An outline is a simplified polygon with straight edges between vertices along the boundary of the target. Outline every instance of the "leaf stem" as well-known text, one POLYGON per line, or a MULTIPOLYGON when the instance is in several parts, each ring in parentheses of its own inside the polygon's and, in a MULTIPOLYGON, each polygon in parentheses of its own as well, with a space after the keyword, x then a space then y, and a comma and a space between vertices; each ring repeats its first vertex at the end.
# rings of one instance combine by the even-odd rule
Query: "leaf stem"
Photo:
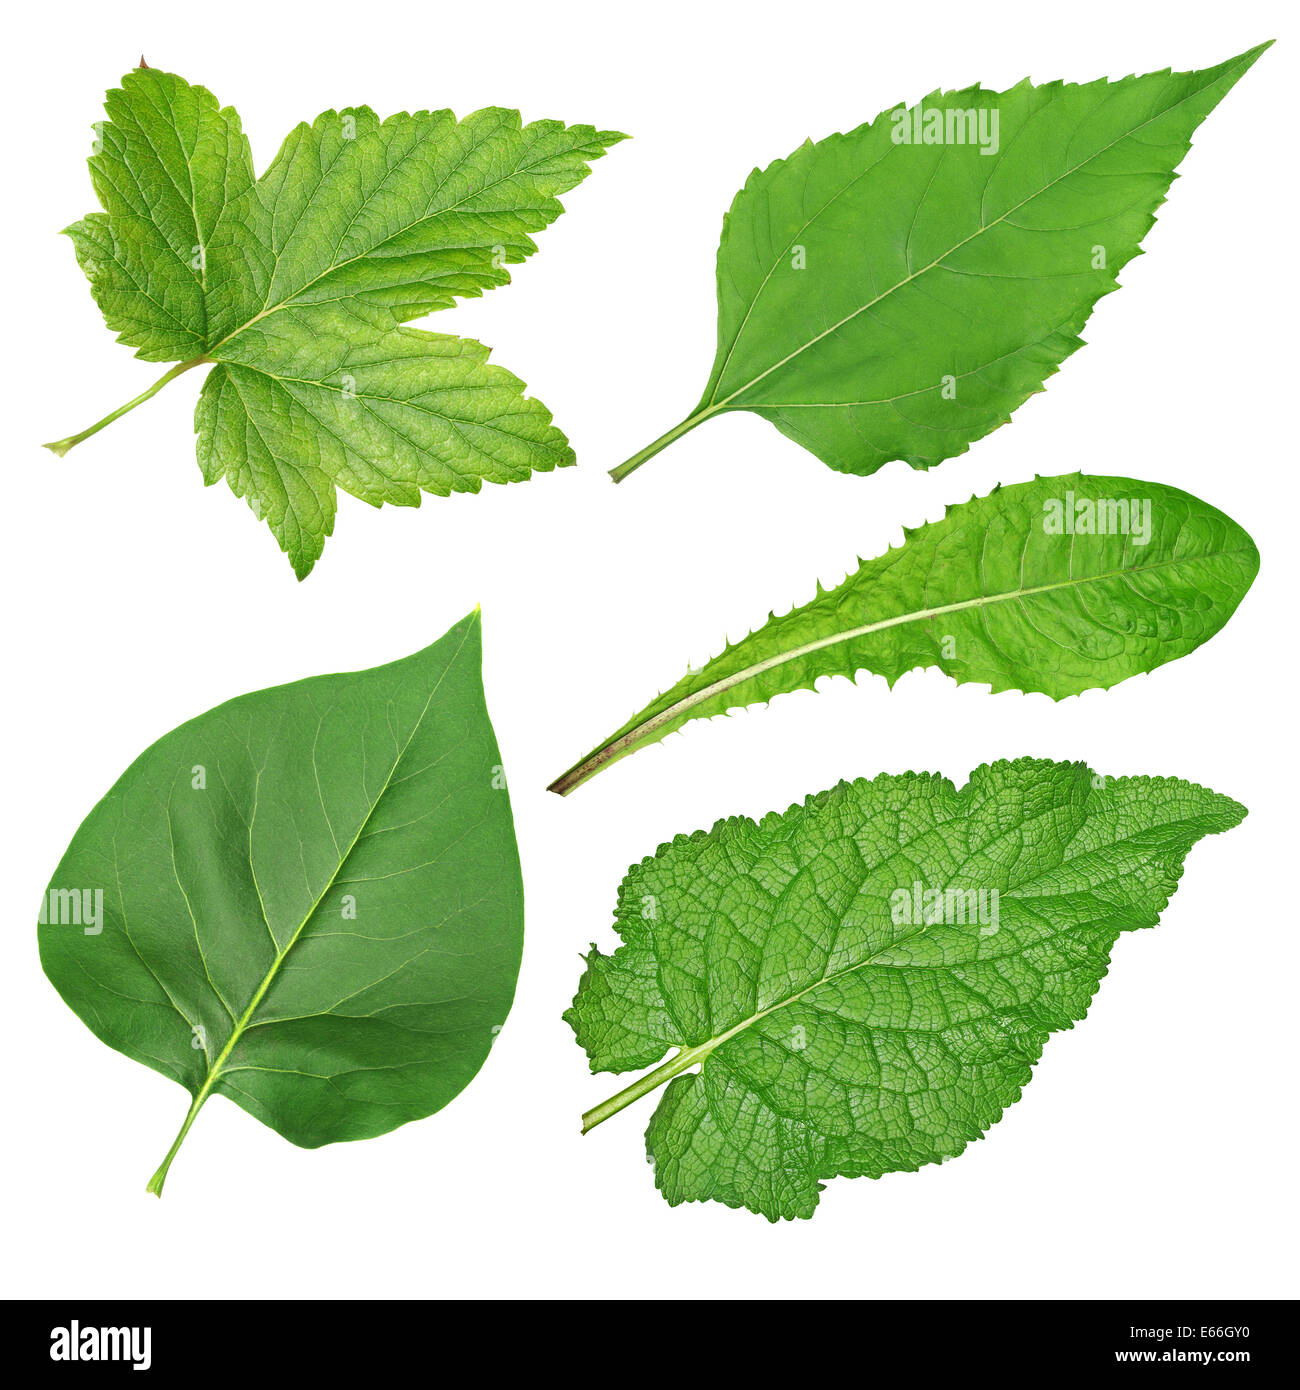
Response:
POLYGON ((196 366, 214 359, 201 355, 195 358, 172 367, 151 386, 139 395, 113 411, 91 426, 81 432, 59 441, 43 445, 61 458, 73 447, 96 433, 120 417, 151 398, 178 376, 196 366))
POLYGON ((711 406, 687 418, 614 469, 610 470, 610 476, 615 483, 621 482, 644 463, 677 439, 694 428, 717 410, 719 406, 711 406))
POLYGON ((663 1064, 583 1115, 581 1133, 585 1134, 608 1118, 668 1081, 708 1055, 720 1040, 711 1038, 709 1041, 691 1048, 684 1048, 663 1064))
POLYGON ((569 769, 547 786, 547 790, 561 796, 566 796, 601 771, 613 761, 634 750, 631 743, 640 736, 640 730, 634 730, 623 740, 616 740, 605 744, 569 769))
POLYGON ((187 1134, 210 1092, 211 1077, 196 1096, 174 1141, 161 1164, 147 1184, 146 1190, 156 1196, 161 1197, 165 1180, 170 1166, 187 1134))

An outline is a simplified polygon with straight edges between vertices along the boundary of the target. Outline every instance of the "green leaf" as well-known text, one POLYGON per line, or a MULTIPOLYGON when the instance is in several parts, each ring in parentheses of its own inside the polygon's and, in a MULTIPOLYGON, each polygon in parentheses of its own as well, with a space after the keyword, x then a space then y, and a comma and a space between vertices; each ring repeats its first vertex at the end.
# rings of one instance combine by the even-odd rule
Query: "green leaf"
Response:
POLYGON ((66 229, 107 323, 142 359, 180 364, 138 397, 80 434, 47 446, 60 455, 195 366, 214 363, 196 411, 200 466, 209 485, 223 476, 269 526, 302 579, 311 569, 333 527, 337 487, 373 504, 419 505, 421 493, 477 492, 484 481, 506 483, 574 462, 567 440, 515 376, 487 362, 488 350, 477 343, 402 327, 403 323, 510 281, 507 268, 536 251, 532 236, 562 213, 557 195, 574 187, 620 134, 543 120, 524 127, 517 112, 491 107, 457 122, 449 111, 405 113, 381 121, 368 107, 328 112, 294 130, 260 180, 236 112, 172 74, 142 67, 109 94, 90 173, 103 210, 66 229))
POLYGON ((845 783, 757 824, 742 816, 675 840, 630 870, 619 891, 616 924, 624 945, 607 957, 594 948, 567 1019, 597 1072, 648 1067, 676 1047, 671 1059, 584 1116, 584 1132, 668 1081, 645 1137, 659 1188, 670 1203, 711 1199, 777 1219, 811 1216, 825 1179, 911 1171, 958 1154, 1018 1099, 1049 1036, 1084 1018, 1120 933, 1155 924, 1175 889, 1191 845, 1240 823, 1246 809, 1225 797, 1174 778, 1099 778, 1083 765, 1023 759, 978 767, 960 790, 942 776, 909 774, 845 783))
POLYGON ((1178 74, 1167 71, 1083 85, 1023 83, 1002 94, 978 88, 930 94, 911 112, 896 107, 848 134, 809 143, 749 178, 725 220, 717 262, 718 352, 704 395, 690 416, 612 473, 616 481, 702 421, 728 411, 753 410, 835 469, 866 476, 893 459, 924 469, 961 453, 1008 418, 1082 342, 1078 336, 1098 298, 1118 287, 1117 274, 1138 251, 1197 127, 1266 47, 1265 43, 1212 69, 1178 74))
POLYGON ((947 510, 944 520, 905 532, 905 544, 865 563, 834 590, 818 588, 815 600, 768 623, 681 679, 549 787, 564 795, 609 765, 687 724, 815 685, 819 677, 871 671, 893 684, 911 668, 935 666, 959 682, 987 683, 993 691, 1017 690, 1044 693, 1056 699, 1111 685, 1193 651, 1227 623, 1258 571, 1259 555, 1248 533, 1220 511, 1178 489, 1142 480, 1074 474, 1005 487, 947 510))
POLYGON ((194 1099, 179 1136, 149 1186, 160 1195, 169 1164, 203 1103, 220 1094, 305 1148, 378 1135, 441 1109, 474 1078, 510 1008, 522 950, 523 898, 510 806, 480 679, 480 618, 476 611, 421 653, 371 670, 319 677, 235 698, 177 728, 142 753, 82 824, 50 883, 39 930, 42 967, 62 997, 103 1042, 182 1084, 194 1099))

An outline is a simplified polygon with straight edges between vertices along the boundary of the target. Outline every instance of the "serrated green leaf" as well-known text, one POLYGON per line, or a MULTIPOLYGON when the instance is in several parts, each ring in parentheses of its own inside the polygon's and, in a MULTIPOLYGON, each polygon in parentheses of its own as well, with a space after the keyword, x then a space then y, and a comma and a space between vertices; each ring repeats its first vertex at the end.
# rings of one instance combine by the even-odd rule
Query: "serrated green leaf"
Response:
POLYGON ((722 412, 753 410, 837 470, 866 475, 893 459, 924 469, 964 451, 1007 419, 1083 343, 1078 336, 1098 299, 1118 287, 1117 274, 1138 251, 1198 125, 1263 51, 1267 43, 1208 70, 1185 73, 1159 72, 1113 82, 1029 84, 999 94, 979 88, 933 93, 912 110, 897 107, 854 131, 811 143, 751 176, 725 219, 717 265, 718 350, 701 402, 687 419, 612 472, 618 481, 676 438, 722 412))
POLYGON ((206 484, 223 477, 267 521, 303 578, 309 572, 333 529, 336 485, 368 503, 419 506, 421 493, 477 492, 484 481, 506 483, 574 462, 571 448, 542 405, 523 396, 523 382, 488 360, 488 349, 472 340, 375 322, 375 312, 356 304, 298 306, 246 330, 225 347, 223 359, 206 378, 196 411, 199 462, 206 484))
POLYGON ((476 611, 423 652, 372 670, 318 677, 236 698, 179 727, 143 752, 81 825, 49 885, 39 930, 41 965, 61 996, 103 1042, 184 1085, 194 1099, 180 1134, 149 1187, 160 1194, 169 1164, 203 1103, 212 1095, 225 1096, 296 1144, 307 1147, 376 1136, 441 1109, 474 1078, 511 1006, 522 947, 523 897, 510 805, 480 680, 480 621, 476 611))
POLYGON ((566 439, 518 379, 487 361, 489 350, 474 342, 403 328, 402 323, 509 281, 508 269, 537 249, 531 237, 562 213, 557 195, 574 187, 620 134, 546 120, 523 126, 517 112, 491 107, 458 122, 449 111, 405 113, 381 121, 368 107, 329 112, 295 129, 260 180, 235 112, 173 74, 141 68, 109 93, 90 172, 103 209, 67 229, 107 324, 145 360, 180 364, 141 396, 83 433, 49 446, 60 454, 141 402, 186 369, 215 362, 196 413, 200 463, 208 484, 223 476, 269 526, 301 579, 310 571, 333 527, 337 487, 374 504, 419 505, 420 493, 478 492, 483 482, 512 482, 574 461, 566 439))
POLYGON ((820 677, 871 671, 892 684, 909 669, 935 666, 956 680, 1064 698, 1092 688, 1105 688, 1193 651, 1227 622, 1255 578, 1260 557, 1249 535, 1221 511, 1178 489, 1138 479, 1072 474, 999 488, 989 495, 949 508, 943 520, 906 532, 904 544, 866 562, 832 591, 819 588, 815 600, 769 622, 686 675, 549 787, 564 795, 619 759, 687 724, 815 685, 820 677))
POLYGON ((657 1184, 670 1204, 711 1199, 777 1219, 811 1216, 826 1178, 911 1171, 958 1154, 1018 1099, 1050 1035, 1084 1018, 1120 933, 1155 924, 1177 885, 1187 853, 1200 838, 1238 825, 1246 809, 1224 796, 1174 778, 1099 778, 1083 765, 1024 759, 978 767, 961 790, 940 776, 909 774, 843 784, 758 823, 742 816, 675 840, 630 870, 619 890, 616 925, 624 944, 609 957, 593 948, 572 1007, 565 1015, 596 1072, 648 1067, 677 1047, 668 1061, 584 1116, 584 1132, 667 1081, 646 1135, 657 1184))

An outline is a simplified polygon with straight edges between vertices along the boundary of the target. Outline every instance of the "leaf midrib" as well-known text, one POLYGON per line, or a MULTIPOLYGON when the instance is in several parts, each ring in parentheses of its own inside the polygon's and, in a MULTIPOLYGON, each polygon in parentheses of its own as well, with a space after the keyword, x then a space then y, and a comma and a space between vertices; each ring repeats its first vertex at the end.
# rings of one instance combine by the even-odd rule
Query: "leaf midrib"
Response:
POLYGON ((1247 552, 1243 546, 1198 555, 1180 556, 1148 565, 1134 566, 1012 590, 910 612, 829 635, 776 654, 717 681, 699 691, 682 697, 671 706, 603 746, 601 753, 615 754, 641 741, 683 713, 767 671, 814 652, 887 629, 952 613, 1074 588, 1115 578, 1121 578, 1247 552))
MULTIPOLYGON (((887 942, 870 955, 841 969, 822 976, 795 992, 768 1005, 714 1037, 693 1046, 684 1046, 670 1061, 678 1072, 704 1060, 717 1048, 763 1019, 800 1000, 812 992, 876 963, 883 955, 923 935, 930 925, 947 925, 942 923, 927 923, 914 930, 887 942)), ((1036 881, 1032 879, 1005 891, 1007 896, 1016 896, 1036 881)), ((912 969, 953 968, 943 964, 939 967, 912 965, 912 969)), ((1069 856, 1063 852, 1061 864, 1069 863, 1069 856)), ((1081 824, 1070 839, 1077 838, 1081 824)), ((950 880, 944 884, 945 889, 952 885, 950 880)))
MULTIPOLYGON (((454 666, 469 636, 469 624, 460 642, 433 686, 405 742, 397 753, 389 772, 347 848, 339 857, 335 869, 284 947, 279 951, 244 1012, 240 1017, 195 1097, 191 1115, 202 1105, 225 1070, 225 1063, 248 1028, 253 1015, 274 981, 282 964, 313 918, 322 901, 333 887, 352 852, 360 841, 375 811, 384 799, 397 769, 421 727, 440 686, 454 666)), ((250 838, 253 824, 250 820, 250 838)))

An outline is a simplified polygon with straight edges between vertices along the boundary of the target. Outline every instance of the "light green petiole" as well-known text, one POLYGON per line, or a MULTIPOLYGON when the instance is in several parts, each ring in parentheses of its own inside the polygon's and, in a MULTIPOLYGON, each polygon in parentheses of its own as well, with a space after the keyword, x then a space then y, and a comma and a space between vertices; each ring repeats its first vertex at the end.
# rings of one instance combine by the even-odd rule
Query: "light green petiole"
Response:
POLYGON ((201 355, 173 367, 142 393, 110 413, 94 424, 81 432, 56 442, 43 445, 61 458, 73 447, 101 430, 114 421, 151 398, 173 380, 190 369, 213 360, 209 356, 201 355))

